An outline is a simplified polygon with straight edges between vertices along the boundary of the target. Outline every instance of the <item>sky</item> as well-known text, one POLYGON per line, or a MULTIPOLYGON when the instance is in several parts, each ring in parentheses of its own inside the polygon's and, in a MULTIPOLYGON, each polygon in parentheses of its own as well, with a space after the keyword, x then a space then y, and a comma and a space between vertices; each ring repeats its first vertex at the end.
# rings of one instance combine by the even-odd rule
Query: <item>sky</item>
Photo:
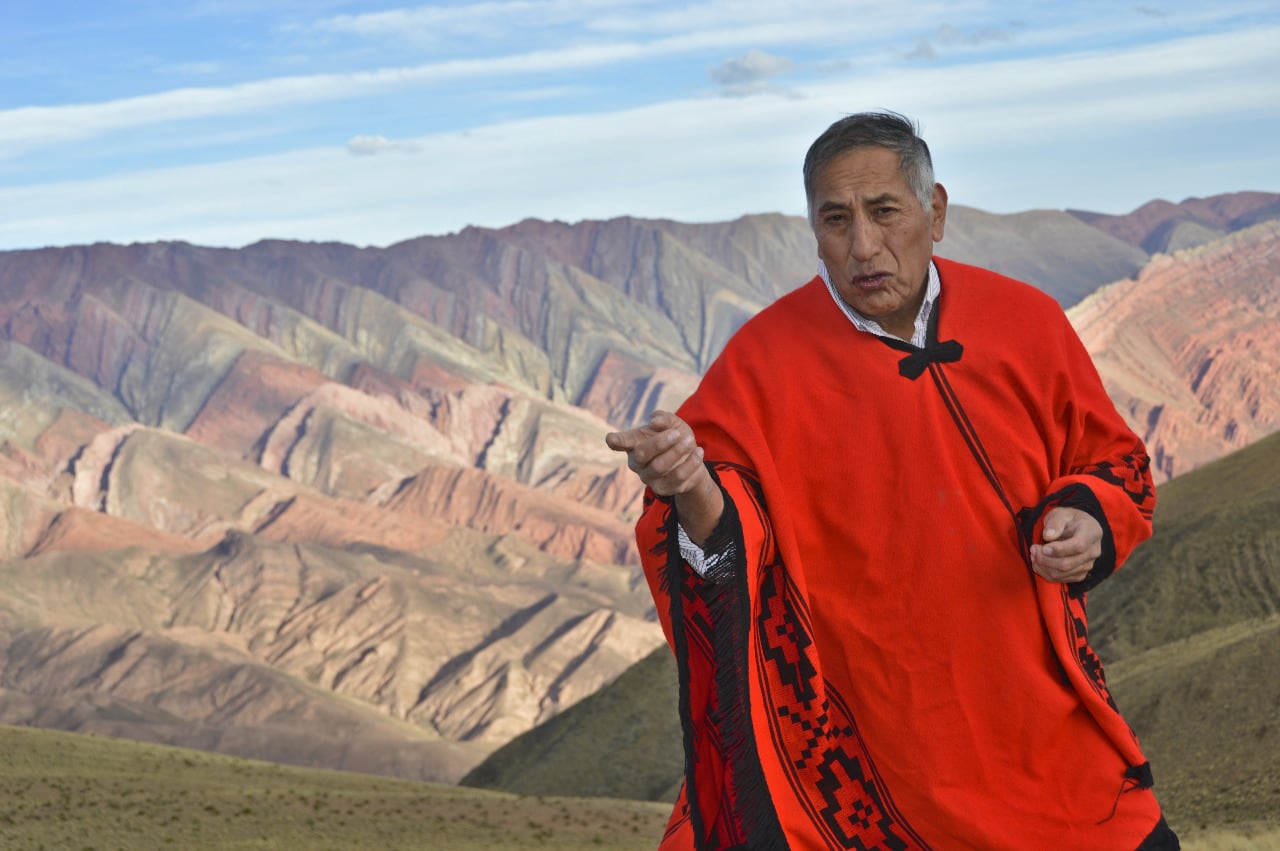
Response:
POLYGON ((722 221, 753 213, 804 214, 800 164, 812 138, 843 115, 869 109, 895 109, 918 121, 951 202, 1002 214, 1045 208, 1125 213, 1153 199, 1178 200, 1244 190, 1280 192, 1280 0, 1141 3, 842 0, 490 0, 414 4, 333 0, 37 0, 0 0, 0 250, 85 243, 177 240, 236 247, 269 237, 375 245, 534 218, 572 222, 628 215, 691 222, 722 221))

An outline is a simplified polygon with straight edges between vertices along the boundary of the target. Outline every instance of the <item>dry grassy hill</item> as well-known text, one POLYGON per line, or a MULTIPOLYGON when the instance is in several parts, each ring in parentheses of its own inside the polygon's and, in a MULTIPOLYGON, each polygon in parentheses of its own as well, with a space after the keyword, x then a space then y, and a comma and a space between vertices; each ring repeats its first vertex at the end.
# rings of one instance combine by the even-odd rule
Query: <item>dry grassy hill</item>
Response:
POLYGON ((1191 825, 1280 818, 1280 602, 1280 434, 1276 434, 1167 484, 1159 491, 1155 535, 1091 598, 1092 630, 1103 658, 1117 660, 1108 668, 1113 689, 1157 767, 1158 791, 1171 813, 1191 825))
POLYGON ((10 851, 45 849, 95 849, 99 851, 152 851, 156 849, 326 851, 447 849, 453 851, 541 848, 575 851, 606 848, 638 851, 655 847, 669 816, 667 807, 642 802, 519 796, 351 773, 293 768, 199 752, 60 732, 0 726, 0 847, 10 851))
MULTIPOLYGON (((268 851, 446 850, 451 851, 522 851, 529 849, 638 851, 655 847, 669 817, 669 805, 615 799, 517 795, 338 772, 298 769, 192 751, 60 732, 0 726, 0 846, 9 851, 74 848, 104 851, 156 851, 176 848, 212 851, 253 848, 268 851)), ((1280 829, 1263 825, 1195 831, 1183 838, 1185 851, 1280 851, 1280 829)))

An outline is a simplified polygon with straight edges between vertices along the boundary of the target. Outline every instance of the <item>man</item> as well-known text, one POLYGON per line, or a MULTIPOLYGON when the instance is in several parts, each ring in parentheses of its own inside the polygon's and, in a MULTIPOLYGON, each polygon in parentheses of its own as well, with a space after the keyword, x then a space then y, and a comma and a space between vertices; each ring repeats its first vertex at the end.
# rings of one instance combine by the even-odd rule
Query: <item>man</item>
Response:
POLYGON ((661 621, 679 664, 687 776, 662 848, 1043 849, 1093 851, 1178 848, 1153 795, 1150 767, 1114 704, 1086 636, 1085 595, 1149 536, 1154 497, 1145 449, 1116 413, 1084 349, 1057 304, 1035 289, 990 272, 933 257, 933 243, 943 237, 948 195, 934 180, 927 147, 908 120, 890 112, 845 117, 816 139, 803 164, 810 221, 817 240, 820 274, 743 325, 677 415, 656 411, 647 426, 606 436, 648 488, 636 538, 661 621))

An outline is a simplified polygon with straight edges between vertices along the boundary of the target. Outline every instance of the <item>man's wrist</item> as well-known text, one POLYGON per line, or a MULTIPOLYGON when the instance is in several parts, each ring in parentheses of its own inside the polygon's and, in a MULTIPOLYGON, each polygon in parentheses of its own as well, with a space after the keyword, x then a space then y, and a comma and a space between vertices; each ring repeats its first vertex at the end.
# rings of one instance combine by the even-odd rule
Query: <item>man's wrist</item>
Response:
POLYGON ((718 523, 724 509, 724 498, 719 486, 705 469, 693 487, 675 496, 675 504, 681 523, 692 542, 702 548, 718 523))

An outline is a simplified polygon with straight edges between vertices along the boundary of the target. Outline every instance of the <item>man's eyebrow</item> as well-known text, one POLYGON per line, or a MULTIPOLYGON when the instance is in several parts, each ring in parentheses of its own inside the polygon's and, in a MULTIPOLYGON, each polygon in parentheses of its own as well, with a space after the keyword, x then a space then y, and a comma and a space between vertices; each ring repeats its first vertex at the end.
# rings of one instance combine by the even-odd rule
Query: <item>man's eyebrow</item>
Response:
MULTIPOLYGON (((901 203, 901 197, 894 193, 890 192, 886 192, 871 198, 863 199, 861 203, 866 206, 876 206, 888 203, 901 203)), ((824 212, 832 210, 845 210, 850 209, 852 205, 843 201, 829 200, 820 205, 817 209, 818 212, 824 212)))

